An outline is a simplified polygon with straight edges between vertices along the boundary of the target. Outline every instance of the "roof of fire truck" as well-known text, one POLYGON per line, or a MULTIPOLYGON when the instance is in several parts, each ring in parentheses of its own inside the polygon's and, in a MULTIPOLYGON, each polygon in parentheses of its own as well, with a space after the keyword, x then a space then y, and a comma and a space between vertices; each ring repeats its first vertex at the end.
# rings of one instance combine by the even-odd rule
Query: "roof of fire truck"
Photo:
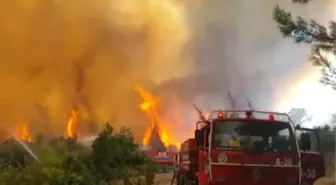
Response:
POLYGON ((203 122, 210 122, 214 120, 223 119, 241 119, 264 120, 268 120, 280 122, 285 122, 290 123, 293 127, 295 123, 291 120, 290 116, 286 113, 273 112, 267 111, 247 110, 216 110, 214 111, 213 111, 206 117, 202 114, 199 115, 199 119, 198 123, 203 122))

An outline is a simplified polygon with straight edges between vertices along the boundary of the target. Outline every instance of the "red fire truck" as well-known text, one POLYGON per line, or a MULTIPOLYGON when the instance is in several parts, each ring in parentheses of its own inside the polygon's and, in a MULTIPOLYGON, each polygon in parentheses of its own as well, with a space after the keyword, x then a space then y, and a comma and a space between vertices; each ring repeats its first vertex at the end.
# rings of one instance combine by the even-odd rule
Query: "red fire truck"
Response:
MULTIPOLYGON (((189 139, 182 143, 180 153, 179 162, 179 171, 177 179, 178 185, 192 184, 207 185, 265 185, 297 185, 301 184, 301 169, 300 150, 291 119, 287 114, 281 113, 257 111, 215 111, 210 114, 209 118, 205 118, 200 111, 196 109, 200 115, 200 120, 196 123, 195 138, 189 139)), ((308 138, 304 136, 299 145, 307 148, 308 138)))
POLYGON ((150 150, 146 151, 146 152, 148 156, 153 158, 153 159, 157 165, 157 172, 164 173, 166 173, 170 171, 174 163, 174 158, 178 152, 166 151, 150 150))

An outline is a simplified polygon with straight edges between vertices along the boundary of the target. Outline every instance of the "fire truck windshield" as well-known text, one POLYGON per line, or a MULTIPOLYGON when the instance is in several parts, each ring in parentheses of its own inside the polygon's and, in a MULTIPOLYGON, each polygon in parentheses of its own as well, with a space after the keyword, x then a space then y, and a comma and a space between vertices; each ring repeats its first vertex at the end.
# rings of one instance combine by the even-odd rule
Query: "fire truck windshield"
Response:
POLYGON ((266 152, 293 152, 295 149, 294 145, 295 143, 292 130, 290 124, 285 122, 273 121, 265 120, 216 120, 213 124, 213 138, 212 147, 217 149, 234 150, 241 150, 258 148, 259 151, 266 152))

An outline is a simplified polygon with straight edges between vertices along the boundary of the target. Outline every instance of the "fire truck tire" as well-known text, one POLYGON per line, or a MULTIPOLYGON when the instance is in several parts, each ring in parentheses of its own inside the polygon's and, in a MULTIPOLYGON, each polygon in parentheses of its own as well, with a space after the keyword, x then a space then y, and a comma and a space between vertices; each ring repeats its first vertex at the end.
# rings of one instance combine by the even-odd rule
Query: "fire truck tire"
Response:
POLYGON ((185 185, 184 182, 184 176, 183 175, 179 175, 177 181, 177 185, 185 185))
POLYGON ((185 175, 183 176, 181 176, 180 179, 181 180, 179 185, 194 185, 193 181, 192 181, 185 175))
POLYGON ((158 164, 157 167, 157 173, 164 173, 164 169, 165 171, 164 166, 163 164, 162 164, 158 164))
POLYGON ((198 178, 196 178, 194 184, 194 185, 198 185, 198 178))
POLYGON ((167 165, 163 165, 162 169, 163 167, 163 173, 167 173, 168 172, 167 167, 167 165))

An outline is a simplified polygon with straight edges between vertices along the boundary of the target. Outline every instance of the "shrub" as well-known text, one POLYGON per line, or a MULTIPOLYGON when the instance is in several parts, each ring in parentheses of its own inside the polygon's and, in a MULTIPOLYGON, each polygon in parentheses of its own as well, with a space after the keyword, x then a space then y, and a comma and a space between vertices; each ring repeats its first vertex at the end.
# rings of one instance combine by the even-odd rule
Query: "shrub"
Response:
POLYGON ((123 128, 115 134, 111 125, 107 123, 99 135, 94 141, 92 145, 92 151, 80 145, 73 139, 66 140, 61 138, 48 142, 40 140, 32 145, 40 159, 41 163, 35 161, 27 160, 22 161, 22 157, 27 159, 27 153, 23 153, 23 150, 14 150, 10 147, 17 146, 14 142, 0 145, 0 148, 7 148, 2 153, 0 163, 0 184, 5 185, 90 185, 107 184, 113 181, 116 182, 123 181, 124 184, 139 184, 142 177, 146 176, 146 184, 153 184, 155 164, 142 152, 134 141, 131 131, 127 128, 123 128))

